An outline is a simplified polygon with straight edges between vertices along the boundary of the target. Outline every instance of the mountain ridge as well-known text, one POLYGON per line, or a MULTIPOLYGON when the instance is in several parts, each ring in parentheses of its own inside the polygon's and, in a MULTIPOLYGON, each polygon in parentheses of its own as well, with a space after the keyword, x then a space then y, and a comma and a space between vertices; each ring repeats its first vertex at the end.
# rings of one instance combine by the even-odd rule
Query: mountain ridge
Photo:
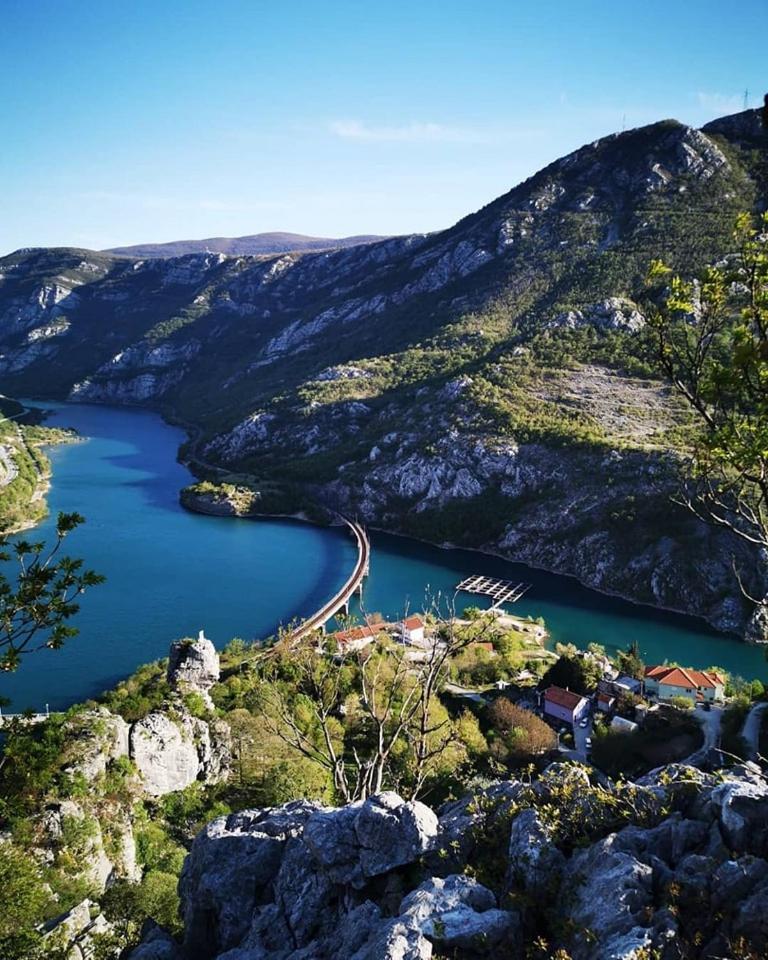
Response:
POLYGON ((340 238, 325 238, 280 231, 272 231, 236 237, 213 237, 196 240, 185 240, 156 243, 144 243, 107 248, 99 252, 141 258, 151 257, 169 258, 198 253, 221 253, 231 256, 245 255, 250 256, 313 250, 338 249, 372 243, 389 238, 381 235, 358 235, 340 238))
MULTIPOLYGON (((208 253, 142 261, 74 250, 20 252, 0 260, 0 373, 5 391, 70 399, 149 406, 189 426, 195 438, 184 456, 242 477, 258 490, 278 491, 285 507, 346 509, 372 524, 430 540, 486 549, 577 577, 590 586, 705 617, 720 628, 743 633, 750 617, 731 570, 731 554, 740 550, 725 534, 703 527, 668 502, 672 481, 670 466, 687 428, 684 412, 649 363, 641 301, 648 264, 658 256, 688 275, 729 253, 735 215, 765 205, 767 179, 757 110, 708 124, 710 134, 670 120, 602 138, 561 158, 443 232, 394 238, 345 249, 248 257, 208 253)), ((765 589, 765 573, 751 556, 743 563, 755 572, 754 590, 765 589)))

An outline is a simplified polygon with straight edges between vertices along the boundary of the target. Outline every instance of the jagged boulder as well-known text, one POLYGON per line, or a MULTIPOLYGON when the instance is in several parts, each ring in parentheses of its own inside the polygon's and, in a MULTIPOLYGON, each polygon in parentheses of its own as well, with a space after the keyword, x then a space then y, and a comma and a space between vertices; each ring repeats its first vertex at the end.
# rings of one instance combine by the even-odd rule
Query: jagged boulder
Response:
POLYGON ((529 893, 542 894, 555 891, 565 864, 565 858, 553 841, 550 830, 544 825, 535 810, 529 809, 523 811, 514 818, 511 826, 508 850, 508 861, 507 882, 510 889, 521 887, 529 893))
POLYGON ((564 872, 558 909, 570 927, 577 932, 571 950, 574 960, 613 960, 633 956, 632 952, 651 945, 651 933, 644 921, 647 910, 653 906, 653 869, 630 854, 616 848, 616 835, 611 836, 573 855, 564 872))
POLYGON ((718 813, 721 831, 726 841, 734 851, 750 853, 760 856, 768 854, 768 783, 758 778, 755 782, 745 781, 728 782, 716 787, 711 793, 711 801, 718 813))
POLYGON ((182 954, 180 948, 167 931, 152 921, 148 921, 142 930, 142 941, 128 956, 127 960, 182 960, 182 954))
POLYGON ((306 823, 304 838, 313 856, 334 882, 362 886, 367 879, 387 872, 396 867, 413 862, 433 847, 438 831, 438 819, 430 809, 417 801, 405 802, 395 793, 382 793, 366 801, 336 810, 318 812, 306 823))
POLYGON ((205 960, 238 945, 250 928, 257 903, 268 901, 270 887, 280 869, 285 845, 289 838, 301 835, 308 819, 319 809, 318 805, 305 801, 296 801, 279 808, 241 812, 214 820, 196 838, 184 865, 179 887, 185 924, 185 948, 187 953, 205 960))
POLYGON ((443 950, 460 950, 483 953, 503 948, 510 951, 519 933, 520 919, 516 913, 498 909, 496 898, 492 891, 471 878, 461 875, 452 875, 444 879, 430 878, 402 900, 400 919, 443 950))
POLYGON ((66 724, 68 764, 65 768, 66 773, 72 775, 82 775, 86 780, 90 781, 104 774, 110 762, 120 757, 129 755, 129 726, 123 718, 101 707, 74 715, 66 724))
POLYGON ((106 853, 101 824, 98 819, 89 812, 79 803, 73 800, 64 800, 48 807, 41 819, 41 825, 45 832, 48 849, 41 852, 44 859, 52 859, 56 849, 67 847, 69 853, 82 867, 83 874, 95 891, 102 892, 115 873, 115 866, 106 853), (74 835, 76 839, 74 849, 70 838, 74 835))

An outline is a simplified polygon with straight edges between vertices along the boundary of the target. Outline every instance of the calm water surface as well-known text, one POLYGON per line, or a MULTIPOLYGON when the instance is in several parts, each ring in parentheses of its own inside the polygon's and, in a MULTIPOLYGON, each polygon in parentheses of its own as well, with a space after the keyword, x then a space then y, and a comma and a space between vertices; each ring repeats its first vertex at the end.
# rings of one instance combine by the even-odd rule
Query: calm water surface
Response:
MULTIPOLYGON (((248 639, 270 635, 278 624, 313 612, 341 585, 355 563, 354 541, 341 529, 323 529, 295 522, 218 519, 187 513, 178 504, 178 490, 191 480, 188 471, 174 460, 184 434, 148 412, 83 405, 45 405, 54 411, 49 424, 75 427, 89 442, 50 449, 55 476, 49 499, 52 517, 60 510, 83 512, 89 521, 67 539, 70 552, 107 576, 107 583, 85 594, 77 621, 81 634, 58 652, 43 651, 28 657, 18 673, 0 677, 0 695, 12 698, 13 708, 61 708, 99 693, 143 663, 165 655, 171 639, 204 631, 221 647, 234 635, 248 639)), ((365 610, 396 617, 407 603, 413 611, 423 608, 426 597, 450 596, 459 579, 476 572, 532 582, 533 588, 513 609, 518 614, 545 617, 554 640, 585 646, 594 641, 614 650, 636 639, 646 660, 676 659, 698 668, 716 664, 747 676, 768 677, 768 668, 761 651, 710 631, 698 621, 638 606, 582 588, 576 581, 466 551, 447 551, 383 534, 373 534, 371 572, 365 588, 365 610)), ((50 539, 54 525, 51 519, 25 536, 50 539)), ((478 604, 479 598, 461 595, 459 605, 478 604)))

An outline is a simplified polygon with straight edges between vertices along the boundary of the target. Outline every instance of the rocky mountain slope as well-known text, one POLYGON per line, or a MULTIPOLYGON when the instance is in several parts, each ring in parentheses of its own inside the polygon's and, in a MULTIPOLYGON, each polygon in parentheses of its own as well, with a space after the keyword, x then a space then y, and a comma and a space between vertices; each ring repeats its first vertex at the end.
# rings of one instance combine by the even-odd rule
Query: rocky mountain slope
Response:
MULTIPOLYGON (((669 450, 686 441, 686 413, 652 373, 639 300, 649 262, 659 256, 687 274, 727 254, 735 214, 764 204, 766 195, 765 135, 757 111, 748 111, 696 130, 671 120, 604 138, 557 161, 481 210, 439 234, 400 237, 343 250, 252 257, 207 253, 168 259, 134 259, 82 250, 22 250, 0 261, 0 381, 5 392, 152 406, 190 426, 189 458, 243 478, 289 508, 318 504, 355 511, 368 522, 430 539, 489 549, 578 576, 587 583, 641 600, 702 614, 721 628, 745 632, 752 611, 739 598, 732 572, 733 545, 724 534, 705 529, 670 504, 669 450)), ((753 592, 767 589, 759 558, 741 555, 753 592)))
POLYGON ((232 256, 249 256, 313 250, 340 249, 378 241, 385 238, 374 235, 363 235, 341 238, 322 238, 283 232, 267 232, 234 238, 216 237, 199 240, 186 240, 161 243, 149 243, 111 248, 103 252, 138 258, 168 258, 201 253, 221 253, 232 256))

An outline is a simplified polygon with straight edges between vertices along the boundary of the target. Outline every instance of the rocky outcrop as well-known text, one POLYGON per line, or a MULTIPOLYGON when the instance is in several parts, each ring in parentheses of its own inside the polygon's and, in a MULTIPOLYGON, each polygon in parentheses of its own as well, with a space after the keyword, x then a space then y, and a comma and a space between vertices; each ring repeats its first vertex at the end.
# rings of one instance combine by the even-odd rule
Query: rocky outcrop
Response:
POLYGON ((168 701, 131 726, 129 736, 129 754, 142 780, 144 790, 153 797, 184 789, 197 780, 214 784, 228 776, 231 752, 229 726, 222 720, 217 719, 209 712, 214 708, 208 691, 219 679, 219 658, 214 646, 201 630, 197 640, 187 638, 173 642, 170 649, 167 678, 173 694, 168 701), (187 696, 198 695, 209 715, 204 718, 190 714, 187 696))
POLYGON ((219 658, 213 643, 205 637, 201 629, 197 640, 185 639, 175 641, 171 644, 167 672, 168 684, 182 693, 195 692, 204 696, 206 703, 210 704, 209 690, 219 680, 220 672, 219 658))
POLYGON ((337 809, 302 800, 263 810, 248 810, 215 820, 197 836, 184 866, 180 886, 185 934, 179 945, 153 927, 132 960, 428 960, 433 956, 523 958, 526 945, 537 939, 577 960, 636 960, 643 956, 704 958, 730 955, 735 943, 761 957, 768 948, 768 876, 764 832, 768 784, 754 763, 711 774, 678 765, 654 771, 637 784, 612 784, 586 767, 554 763, 534 782, 504 781, 435 812, 389 792, 337 809))
POLYGON ((511 947, 520 930, 517 914, 499 909, 494 893, 465 875, 428 879, 408 892, 407 874, 435 844, 438 831, 438 817, 420 802, 405 802, 395 794, 385 793, 341 809, 324 809, 303 800, 265 811, 246 811, 213 822, 199 835, 186 862, 180 885, 185 925, 184 954, 204 960, 226 954, 229 960, 245 960, 250 957, 301 958, 430 958, 434 946, 473 952, 511 947))
POLYGON ((129 726, 123 718, 110 712, 104 707, 76 714, 67 724, 68 750, 74 759, 65 769, 65 773, 72 775, 81 775, 89 782, 104 774, 111 762, 121 757, 127 757, 129 752, 129 726))

